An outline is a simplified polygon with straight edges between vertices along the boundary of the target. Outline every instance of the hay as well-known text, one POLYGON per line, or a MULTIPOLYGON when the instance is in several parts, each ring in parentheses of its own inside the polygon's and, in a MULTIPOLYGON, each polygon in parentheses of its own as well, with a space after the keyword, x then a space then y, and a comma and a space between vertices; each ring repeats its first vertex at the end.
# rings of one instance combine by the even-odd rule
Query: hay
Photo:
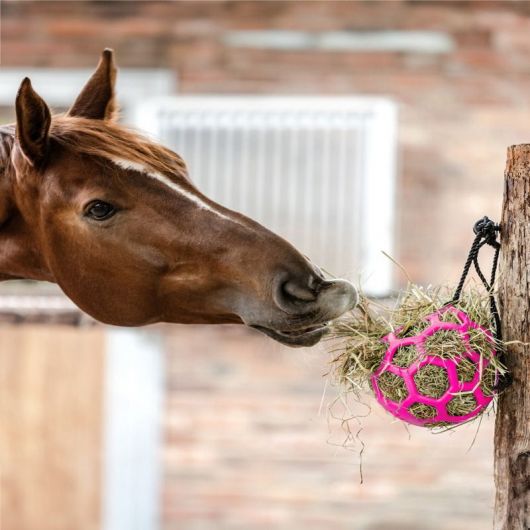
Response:
POLYGON ((409 407, 409 411, 411 414, 419 419, 424 419, 433 418, 438 414, 435 408, 429 405, 417 402, 409 407))
POLYGON ((396 402, 400 402, 407 397, 409 392, 402 377, 390 372, 383 372, 378 380, 378 387, 386 398, 396 402))
POLYGON ((400 346, 396 351, 392 359, 392 364, 402 368, 407 368, 412 365, 417 358, 417 349, 413 346, 400 346))
POLYGON ((381 337, 388 333, 388 327, 382 316, 375 312, 373 306, 367 298, 361 297, 358 305, 349 317, 337 321, 332 325, 328 337, 337 337, 345 339, 341 347, 342 352, 334 361, 339 369, 340 380, 345 383, 349 382, 363 387, 372 374, 380 365, 386 350, 386 344, 380 341, 381 337))
POLYGON ((466 353, 466 346, 459 332, 450 330, 442 330, 436 332, 425 340, 425 347, 427 354, 438 356, 442 358, 453 358, 458 355, 466 353))
POLYGON ((473 411, 477 407, 477 403, 473 395, 469 394, 457 394, 446 404, 446 409, 449 414, 453 416, 463 416, 473 411))
MULTIPOLYGON (((430 326, 425 317, 439 310, 452 298, 452 292, 445 288, 423 288, 410 283, 392 308, 373 302, 362 295, 358 307, 346 317, 335 322, 332 326, 330 337, 338 341, 339 347, 334 351, 340 351, 333 361, 335 376, 343 386, 344 392, 352 391, 356 393, 368 387, 371 376, 381 365, 388 345, 380 339, 393 331, 399 338, 415 336, 430 326)), ((492 355, 492 349, 500 349, 501 345, 492 344, 481 329, 474 329, 469 332, 470 347, 483 359, 487 359, 490 364, 484 368, 469 358, 462 359, 457 368, 458 378, 462 383, 472 381, 477 371, 482 371, 479 387, 486 396, 495 394, 496 373, 504 374, 506 370, 497 357, 492 355)), ((447 359, 460 358, 466 350, 466 345, 460 332, 453 330, 439 330, 425 340, 425 353, 447 359)), ((460 301, 453 305, 467 314, 471 320, 488 329, 492 326, 488 294, 471 288, 463 294, 460 301)), ((448 375, 444 368, 428 364, 419 369, 414 378, 418 391, 425 396, 439 398, 449 389, 448 375)), ((383 395, 398 403, 408 396, 408 390, 403 379, 398 375, 385 371, 378 377, 378 385, 383 395)), ((475 399, 467 392, 455 396, 446 406, 451 415, 462 416, 476 409, 475 399)), ((395 366, 406 368, 418 360, 418 350, 413 346, 402 346, 395 351, 392 362, 395 366)), ((409 407, 410 413, 423 420, 437 415, 434 408, 418 402, 409 407)), ((460 323, 457 315, 450 312, 439 314, 440 321, 460 323)), ((440 427, 442 424, 432 424, 428 427, 440 427)))
POLYGON ((481 381, 479 385, 482 392, 485 396, 492 396, 494 393, 494 389, 496 381, 496 366, 492 363, 487 366, 483 371, 481 381))
MULTIPOLYGON (((472 381, 475 375, 477 368, 476 364, 471 360, 467 358, 464 358, 457 367, 457 372, 458 380, 462 383, 468 382, 472 381)), ((493 368, 493 374, 495 371, 493 368)), ((492 384, 494 384, 494 380, 492 384)))
POLYGON ((449 381, 446 370, 441 367, 433 365, 426 365, 418 370, 418 371, 414 376, 414 381, 419 392, 421 394, 427 397, 438 398, 442 397, 449 387, 449 381))

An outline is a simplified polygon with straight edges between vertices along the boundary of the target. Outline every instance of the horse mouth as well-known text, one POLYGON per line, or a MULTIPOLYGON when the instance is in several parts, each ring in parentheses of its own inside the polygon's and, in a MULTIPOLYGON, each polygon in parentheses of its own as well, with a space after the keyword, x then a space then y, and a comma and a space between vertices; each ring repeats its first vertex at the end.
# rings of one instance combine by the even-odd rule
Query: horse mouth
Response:
POLYGON ((328 324, 326 323, 300 329, 287 331, 283 331, 256 325, 250 326, 281 343, 293 347, 309 347, 318 343, 328 330, 328 324))

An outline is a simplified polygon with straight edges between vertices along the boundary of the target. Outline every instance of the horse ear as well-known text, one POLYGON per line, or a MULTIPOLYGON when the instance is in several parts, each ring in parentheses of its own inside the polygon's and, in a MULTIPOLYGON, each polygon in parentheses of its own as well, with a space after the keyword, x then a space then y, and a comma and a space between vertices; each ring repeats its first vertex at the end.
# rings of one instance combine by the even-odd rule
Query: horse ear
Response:
POLYGON ((83 88, 68 113, 69 116, 73 116, 94 119, 113 119, 116 109, 114 87, 115 87, 116 69, 113 56, 113 50, 109 49, 105 49, 102 53, 99 63, 95 71, 83 88))
POLYGON ((31 164, 35 166, 41 165, 44 161, 46 157, 48 149, 48 137, 51 121, 50 110, 45 102, 33 89, 29 78, 25 78, 21 84, 16 99, 16 139, 22 151, 31 164))

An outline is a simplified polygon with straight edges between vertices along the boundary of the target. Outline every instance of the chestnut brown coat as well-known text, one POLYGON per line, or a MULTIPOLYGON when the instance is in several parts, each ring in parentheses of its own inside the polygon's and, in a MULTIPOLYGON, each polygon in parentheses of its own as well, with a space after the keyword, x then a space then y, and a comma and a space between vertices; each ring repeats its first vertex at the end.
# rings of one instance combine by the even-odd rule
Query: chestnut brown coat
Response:
POLYGON ((114 86, 116 74, 112 50, 105 50, 96 70, 66 115, 52 117, 48 106, 34 90, 29 79, 23 80, 16 98, 16 125, 0 127, 0 280, 24 278, 56 282, 80 308, 102 322, 124 326, 137 326, 157 322, 202 323, 242 323, 260 330, 279 341, 291 345, 313 345, 323 336, 326 324, 356 304, 356 292, 348 281, 324 279, 322 273, 285 240, 243 215, 220 206, 200 193, 189 180, 184 161, 175 153, 116 123, 114 86))

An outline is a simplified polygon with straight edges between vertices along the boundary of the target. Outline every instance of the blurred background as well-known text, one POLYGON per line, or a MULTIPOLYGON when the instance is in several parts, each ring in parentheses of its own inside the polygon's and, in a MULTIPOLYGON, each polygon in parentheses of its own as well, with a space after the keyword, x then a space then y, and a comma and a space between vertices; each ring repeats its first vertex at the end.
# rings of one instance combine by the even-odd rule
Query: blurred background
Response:
MULTIPOLYGON (((317 1, 75 1, 1 1, 0 114, 3 123, 12 122, 15 93, 24 75, 57 112, 67 109, 96 64, 103 47, 114 47, 120 69, 118 89, 123 121, 149 133, 183 155, 198 186, 217 201, 244 212, 285 236, 331 273, 350 278, 373 296, 390 297, 406 280, 380 251, 391 254, 418 284, 456 283, 471 240, 473 222, 482 216, 500 217, 506 146, 530 140, 530 2, 317 1)), ((347 449, 340 419, 348 415, 327 373, 331 356, 324 345, 293 351, 241 327, 155 326, 137 331, 101 326, 79 312, 54 286, 13 281, 0 286, 0 521, 2 530, 155 530, 265 529, 450 530, 490 528, 493 500, 492 418, 441 436, 402 426, 374 407, 369 416, 349 424, 360 436, 347 449)), ((366 414, 368 408, 354 405, 354 414, 366 414)))

